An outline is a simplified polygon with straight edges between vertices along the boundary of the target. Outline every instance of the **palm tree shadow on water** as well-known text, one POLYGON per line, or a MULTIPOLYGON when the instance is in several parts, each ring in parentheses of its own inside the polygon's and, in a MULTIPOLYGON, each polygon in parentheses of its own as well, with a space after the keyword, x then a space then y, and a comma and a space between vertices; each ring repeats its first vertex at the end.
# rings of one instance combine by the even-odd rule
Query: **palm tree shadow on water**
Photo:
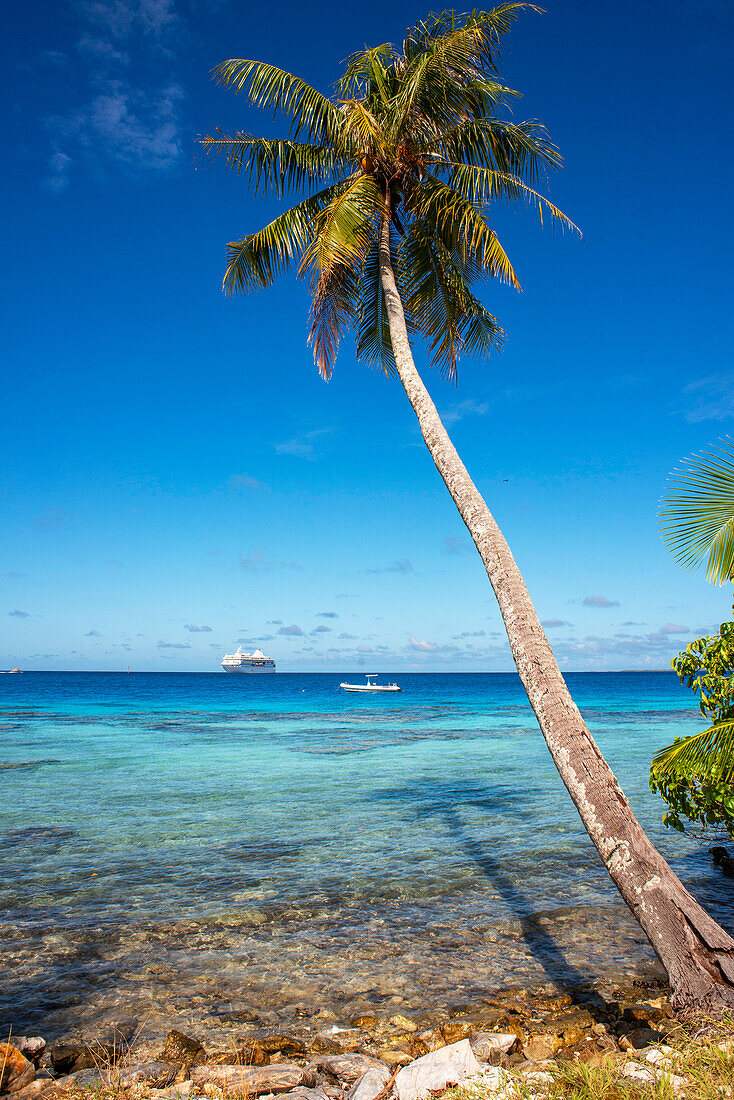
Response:
MULTIPOLYGON (((527 809, 533 788, 499 784, 491 788, 478 781, 466 780, 435 781, 425 779, 412 782, 394 790, 374 792, 373 799, 399 804, 412 823, 435 815, 444 822, 457 846, 491 885, 508 908, 529 954, 541 967, 548 980, 578 991, 588 989, 593 983, 593 975, 580 970, 569 958, 566 945, 560 943, 545 919, 540 921, 536 899, 520 886, 520 866, 516 876, 506 861, 501 861, 492 854, 489 843, 478 838, 466 816, 476 810, 495 818, 500 814, 519 851, 523 843, 522 831, 527 828, 527 809)), ((527 875, 527 856, 522 871, 527 875)))

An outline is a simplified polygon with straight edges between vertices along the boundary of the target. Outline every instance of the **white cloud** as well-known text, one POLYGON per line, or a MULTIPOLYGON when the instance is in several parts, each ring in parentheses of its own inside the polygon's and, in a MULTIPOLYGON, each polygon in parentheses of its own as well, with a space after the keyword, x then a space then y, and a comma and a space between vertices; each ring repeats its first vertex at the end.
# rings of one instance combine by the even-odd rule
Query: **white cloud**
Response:
POLYGON ((411 562, 406 559, 401 559, 387 565, 368 569, 367 572, 371 574, 395 573, 402 574, 412 574, 414 571, 411 562))
POLYGON ((419 640, 414 636, 412 636, 409 643, 410 648, 417 651, 426 652, 433 652, 439 649, 439 646, 435 643, 430 642, 426 640, 419 640))
POLYGON ((685 412, 686 419, 692 423, 708 420, 722 420, 734 417, 734 372, 722 372, 704 378, 690 384, 683 390, 688 406, 685 412))
POLYGON ((13 609, 8 612, 8 615, 12 617, 25 618, 30 616, 30 613, 19 609, 13 609))
POLYGON ((465 417, 473 415, 484 416, 489 410, 489 403, 480 403, 472 399, 468 399, 454 404, 441 412, 441 418, 445 426, 449 428, 465 417))
POLYGON ((91 164, 97 170, 112 166, 119 175, 120 168, 135 176, 168 172, 178 161, 182 152, 180 136, 183 89, 171 72, 176 25, 179 21, 172 0, 94 0, 75 5, 80 24, 77 51, 83 65, 89 95, 85 101, 45 120, 52 146, 45 183, 50 190, 60 191, 69 185, 73 169, 81 164, 91 164), (129 73, 131 56, 143 70, 141 79, 133 82, 129 73))
POLYGON ((195 633, 206 632, 212 632, 213 628, 207 625, 185 624, 184 629, 189 632, 195 633))
POLYGON ((620 606, 618 601, 609 600, 606 596, 598 594, 591 594, 593 595, 588 595, 581 601, 584 606, 596 608, 608 608, 620 606))
POLYGON ((315 441, 319 438, 330 433, 330 429, 315 429, 295 438, 281 442, 275 445, 275 452, 280 455, 289 455, 308 459, 313 461, 317 457, 315 449, 315 441))
POLYGON ((159 641, 157 644, 157 648, 164 649, 191 649, 191 644, 187 642, 185 643, 172 643, 164 641, 159 641))
POLYGON ((293 623, 292 625, 279 627, 278 635, 291 636, 304 636, 304 632, 301 627, 293 623))
POLYGON ((244 473, 231 475, 228 480, 228 485, 231 490, 241 490, 251 488, 259 489, 268 487, 263 482, 248 474, 244 473))

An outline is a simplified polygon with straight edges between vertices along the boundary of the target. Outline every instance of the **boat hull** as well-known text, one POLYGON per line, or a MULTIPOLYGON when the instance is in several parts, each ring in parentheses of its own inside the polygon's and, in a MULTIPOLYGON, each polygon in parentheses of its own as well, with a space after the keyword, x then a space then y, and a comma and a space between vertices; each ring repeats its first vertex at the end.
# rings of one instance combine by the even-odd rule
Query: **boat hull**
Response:
POLYGON ((346 692, 365 693, 373 694, 376 693, 395 693, 403 690, 398 686, 373 686, 351 685, 341 683, 340 688, 346 692))
POLYGON ((258 675, 275 673, 276 669, 274 664, 271 666, 248 666, 244 665, 231 667, 226 666, 222 666, 224 672, 230 674, 253 674, 258 675))

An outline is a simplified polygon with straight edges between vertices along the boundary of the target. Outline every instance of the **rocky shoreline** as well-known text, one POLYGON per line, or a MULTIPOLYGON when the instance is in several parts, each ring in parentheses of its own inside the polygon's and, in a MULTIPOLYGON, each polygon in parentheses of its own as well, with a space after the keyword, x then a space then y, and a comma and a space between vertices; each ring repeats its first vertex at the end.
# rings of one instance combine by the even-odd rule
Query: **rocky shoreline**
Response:
POLYGON ((315 1017, 304 1016, 285 1029, 264 1025, 257 1017, 242 1022, 238 1034, 186 1035, 172 1029, 165 1038, 141 1040, 113 1029, 104 1034, 67 1035, 48 1045, 43 1037, 8 1037, 8 1043, 0 1045, 0 1091, 18 1100, 55 1100, 85 1089, 129 1091, 161 1100, 198 1096, 290 1097, 294 1100, 388 1100, 412 1100, 476 1076, 506 1071, 540 1082, 553 1062, 568 1061, 599 1065, 606 1059, 663 1043, 682 1029, 670 1006, 667 985, 657 977, 617 979, 611 976, 578 990, 554 982, 502 990, 448 1010, 406 1014, 375 1009, 346 1020, 323 1008, 315 1017))

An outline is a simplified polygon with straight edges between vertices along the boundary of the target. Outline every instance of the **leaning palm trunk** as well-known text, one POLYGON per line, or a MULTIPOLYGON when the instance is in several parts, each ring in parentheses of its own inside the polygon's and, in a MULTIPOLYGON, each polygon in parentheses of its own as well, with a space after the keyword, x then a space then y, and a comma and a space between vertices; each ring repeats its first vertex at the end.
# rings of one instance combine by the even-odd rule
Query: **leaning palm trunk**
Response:
POLYGON ((554 762, 584 824, 620 894, 643 929, 670 978, 675 1009, 717 1012, 734 1009, 734 941, 697 903, 647 837, 573 701, 541 625, 522 576, 505 539, 457 453, 416 368, 409 343, 403 305, 397 288, 390 250, 388 218, 383 216, 380 243, 380 272, 396 369, 420 425, 424 441, 483 561, 505 625, 514 662, 554 762))

